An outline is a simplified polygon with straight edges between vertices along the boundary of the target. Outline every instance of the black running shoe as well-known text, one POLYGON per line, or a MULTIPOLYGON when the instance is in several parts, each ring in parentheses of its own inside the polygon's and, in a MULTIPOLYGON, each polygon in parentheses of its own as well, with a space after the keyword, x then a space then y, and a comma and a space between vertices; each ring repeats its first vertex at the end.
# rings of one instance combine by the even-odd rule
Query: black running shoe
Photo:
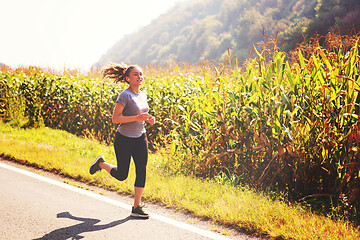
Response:
POLYGON ((98 157, 91 165, 89 171, 91 175, 95 174, 96 172, 101 170, 101 169, 99 165, 100 162, 105 162, 104 159, 104 158, 102 155, 98 157))
POLYGON ((135 208, 133 206, 132 209, 131 216, 136 217, 145 218, 149 218, 149 215, 145 212, 143 210, 141 206, 139 206, 135 208))

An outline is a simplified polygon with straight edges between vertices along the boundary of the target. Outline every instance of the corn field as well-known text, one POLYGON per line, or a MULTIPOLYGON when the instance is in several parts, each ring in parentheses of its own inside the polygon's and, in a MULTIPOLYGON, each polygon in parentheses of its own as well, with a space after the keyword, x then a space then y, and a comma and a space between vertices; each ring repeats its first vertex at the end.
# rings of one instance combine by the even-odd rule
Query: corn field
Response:
MULTIPOLYGON (((260 189, 285 192, 290 200, 305 202, 326 212, 335 207, 339 213, 359 224, 358 213, 360 209, 360 123, 359 119, 360 89, 359 35, 342 37, 333 33, 325 37, 325 44, 320 46, 318 38, 307 44, 303 43, 292 53, 286 54, 273 45, 265 43, 254 47, 254 57, 248 60, 242 68, 237 65, 230 56, 225 64, 204 63, 194 70, 177 67, 165 70, 160 68, 157 74, 152 72, 150 67, 144 67, 145 78, 143 89, 147 92, 151 113, 158 121, 155 125, 147 127, 150 148, 154 150, 167 147, 173 156, 167 168, 174 173, 188 174, 204 178, 213 179, 228 173, 239 183, 260 189)), ((16 126, 34 127, 43 125, 96 139, 111 144, 116 126, 110 121, 116 97, 126 85, 116 86, 110 82, 100 79, 98 75, 80 75, 47 73, 35 67, 24 69, 3 69, 0 73, 0 114, 3 121, 16 126)))

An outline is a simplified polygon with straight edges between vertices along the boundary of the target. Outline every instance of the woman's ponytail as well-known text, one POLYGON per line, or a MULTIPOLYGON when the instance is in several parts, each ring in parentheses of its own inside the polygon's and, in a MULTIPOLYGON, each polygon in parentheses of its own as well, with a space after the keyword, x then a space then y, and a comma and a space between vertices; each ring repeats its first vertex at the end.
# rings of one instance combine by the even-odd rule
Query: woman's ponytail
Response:
POLYGON ((107 78, 112 80, 116 83, 121 82, 127 82, 126 80, 126 76, 125 74, 128 68, 128 67, 126 64, 122 63, 120 64, 112 64, 109 66, 103 69, 101 73, 102 78, 107 78))
POLYGON ((128 81, 126 79, 127 76, 128 78, 130 71, 134 68, 138 68, 140 67, 136 65, 132 65, 128 66, 124 63, 120 63, 122 64, 112 64, 109 66, 103 69, 101 73, 102 78, 106 78, 111 79, 116 83, 120 82, 124 82, 128 83, 128 81))

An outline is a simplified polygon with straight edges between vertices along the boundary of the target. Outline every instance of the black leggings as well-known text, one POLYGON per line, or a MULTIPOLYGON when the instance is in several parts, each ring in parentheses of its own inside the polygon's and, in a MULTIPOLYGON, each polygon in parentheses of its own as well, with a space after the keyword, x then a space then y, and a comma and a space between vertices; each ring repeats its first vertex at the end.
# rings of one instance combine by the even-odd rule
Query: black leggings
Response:
POLYGON ((122 135, 118 132, 116 132, 114 144, 114 147, 117 160, 117 168, 111 169, 110 174, 115 178, 121 181, 125 180, 128 176, 131 157, 133 158, 135 164, 136 174, 135 187, 144 187, 146 178, 146 168, 148 157, 148 144, 146 134, 144 134, 138 138, 130 138, 122 135))

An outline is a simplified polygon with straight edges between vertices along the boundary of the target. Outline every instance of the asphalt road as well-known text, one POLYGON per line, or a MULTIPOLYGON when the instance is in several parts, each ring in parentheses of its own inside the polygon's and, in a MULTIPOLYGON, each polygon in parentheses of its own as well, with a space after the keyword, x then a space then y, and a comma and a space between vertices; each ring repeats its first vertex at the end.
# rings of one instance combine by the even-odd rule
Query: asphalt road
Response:
POLYGON ((117 194, 105 192, 105 196, 96 192, 96 189, 88 190, 63 183, 63 179, 38 170, 34 170, 0 161, 0 240, 21 239, 54 239, 58 240, 69 239, 135 239, 158 240, 181 239, 185 240, 202 239, 255 239, 244 234, 232 232, 226 236, 210 230, 228 231, 203 221, 190 218, 189 216, 179 214, 158 206, 149 206, 150 220, 138 219, 130 217, 130 211, 132 199, 127 197, 121 197, 117 194))

